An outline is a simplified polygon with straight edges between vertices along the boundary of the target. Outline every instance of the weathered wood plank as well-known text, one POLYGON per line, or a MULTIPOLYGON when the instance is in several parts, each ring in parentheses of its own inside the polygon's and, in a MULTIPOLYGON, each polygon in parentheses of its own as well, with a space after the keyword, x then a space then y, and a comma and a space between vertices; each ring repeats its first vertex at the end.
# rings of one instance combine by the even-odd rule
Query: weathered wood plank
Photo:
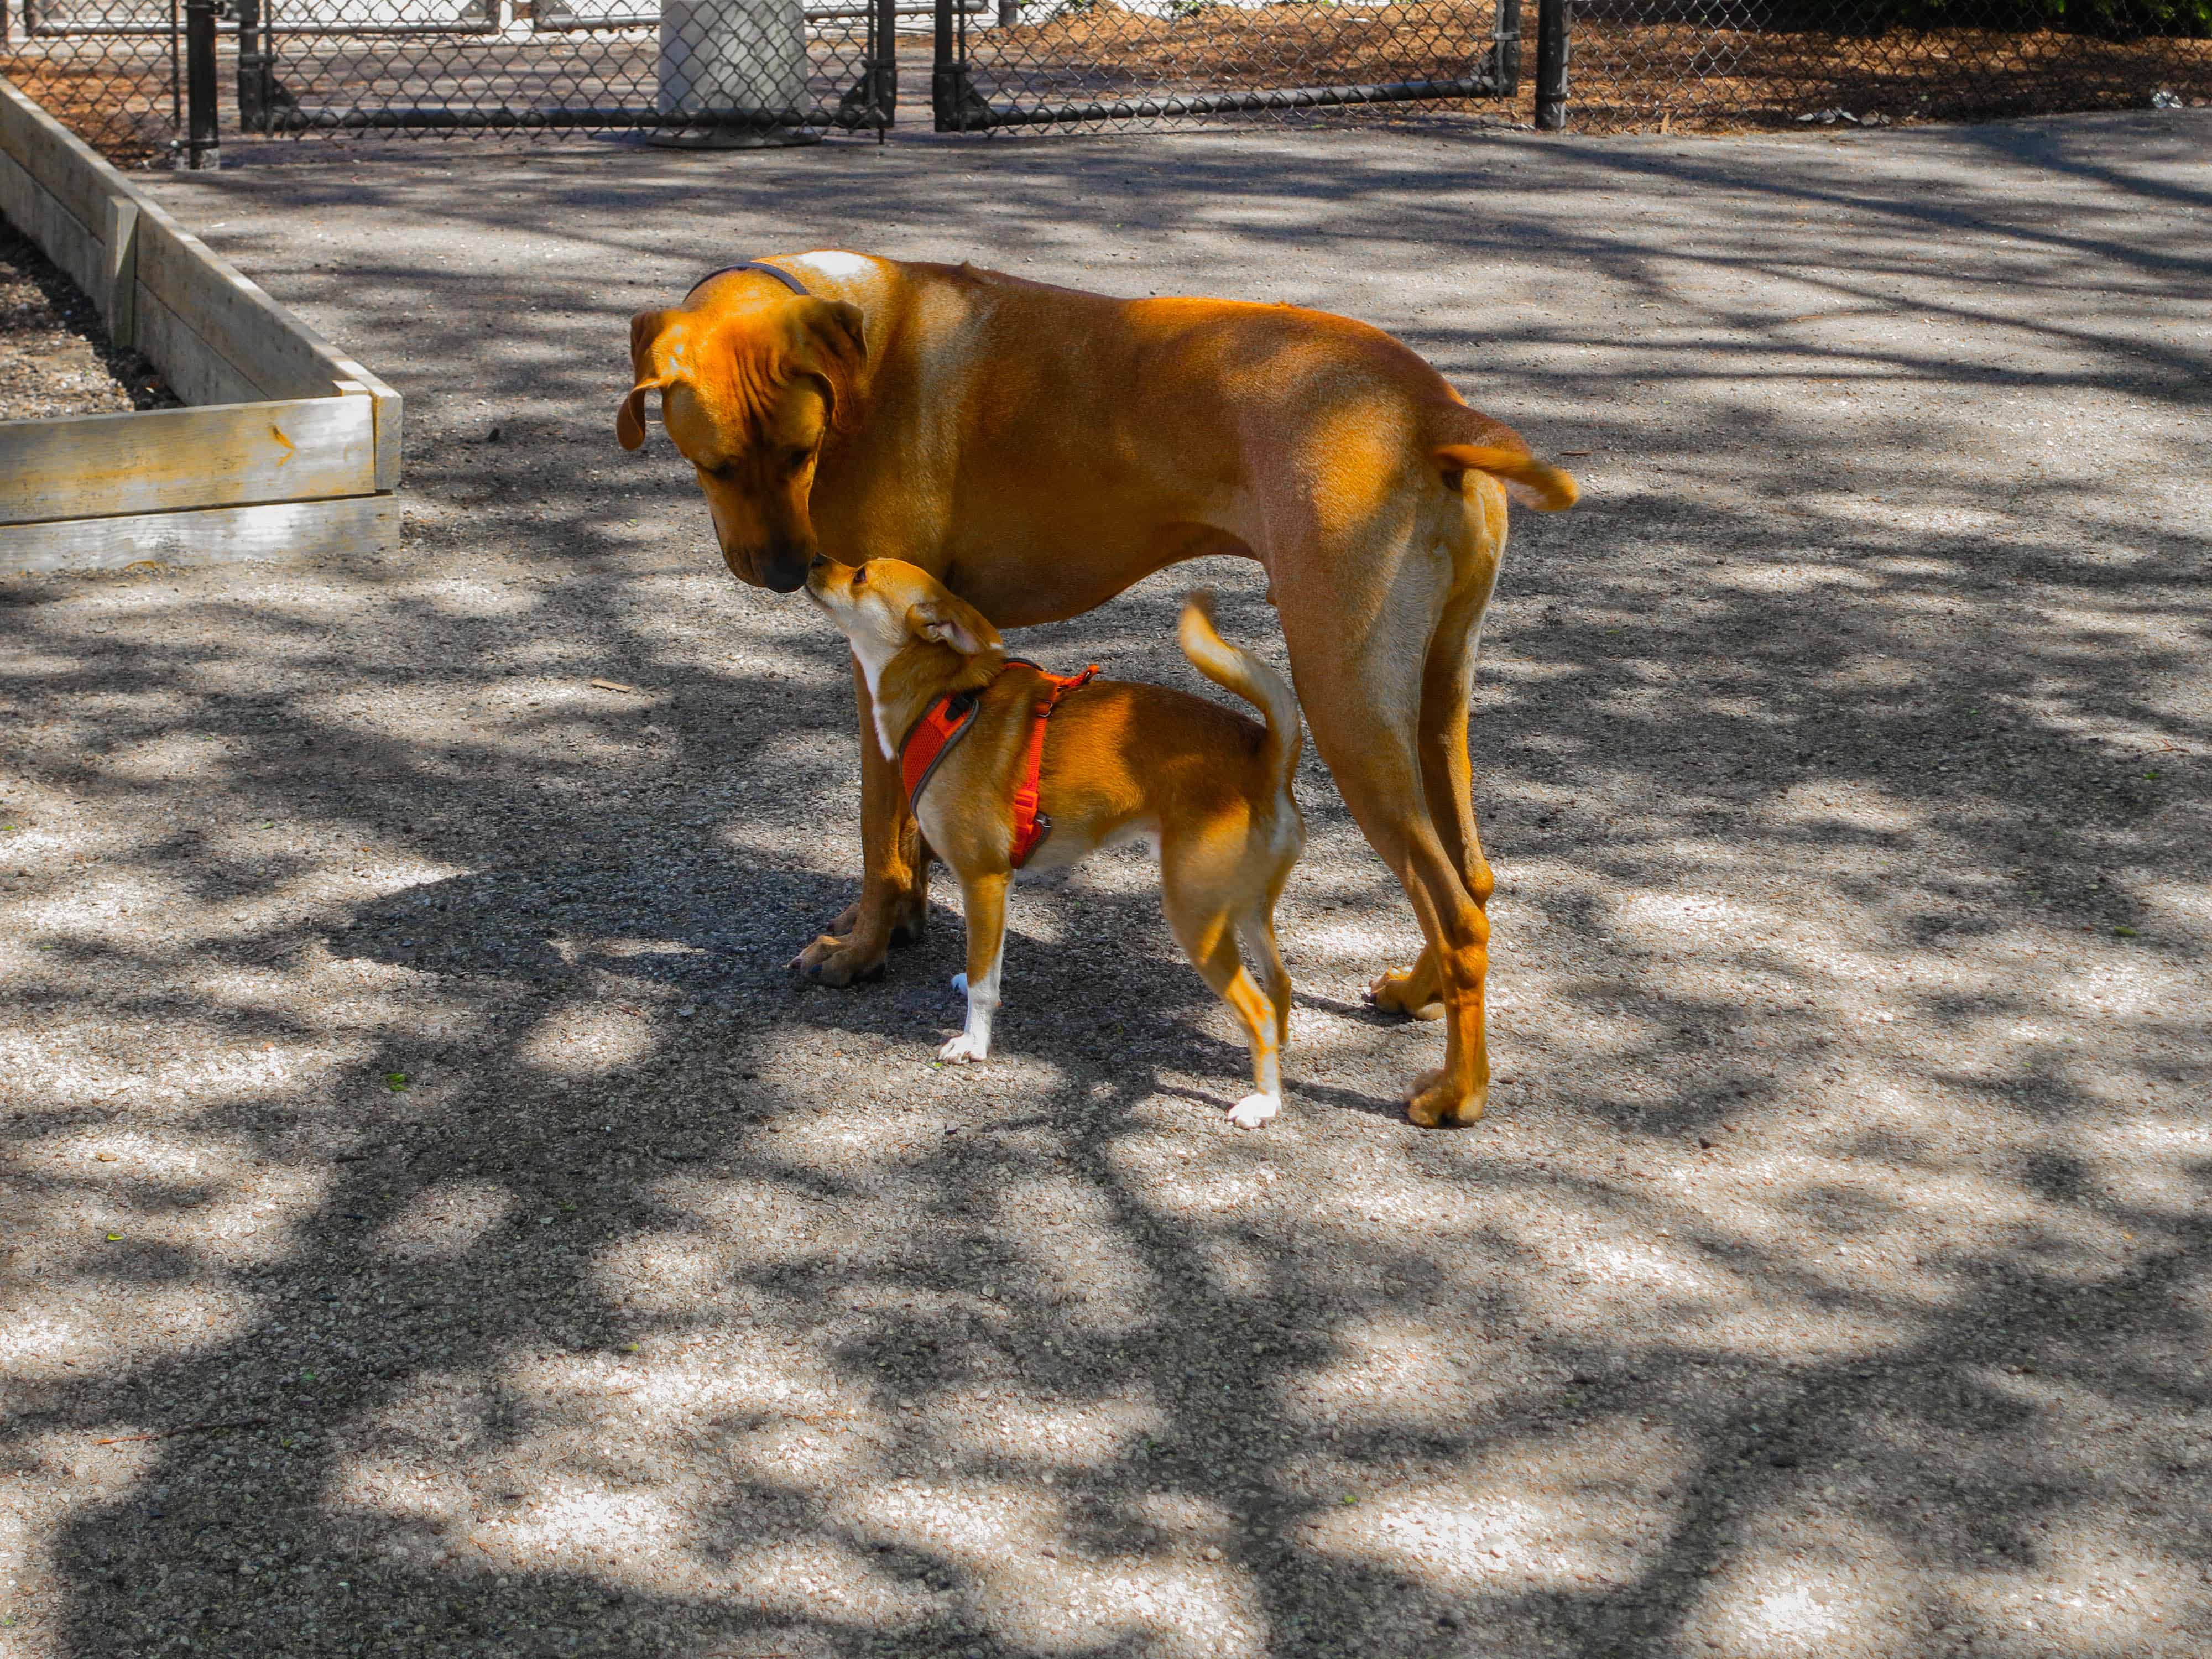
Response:
POLYGON ((363 395, 0 422, 0 525, 370 494, 375 492, 374 403, 363 395))
POLYGON ((204 405, 253 402, 264 396, 258 386, 246 378, 228 360, 216 351, 141 282, 134 295, 134 329, 137 349, 161 368, 173 390, 188 404, 204 405))
POLYGON ((141 287, 161 301, 264 396, 274 398, 312 397, 328 393, 340 378, 338 356, 242 275, 222 262, 164 215, 141 213, 137 271, 141 287))
POLYGON ((301 321, 213 252, 24 95, 0 77, 0 208, 94 299, 118 343, 133 344, 159 366, 179 396, 194 405, 240 404, 264 399, 329 398, 346 383, 365 392, 372 406, 374 478, 379 489, 396 489, 400 475, 403 402, 398 392, 301 321))
POLYGON ((97 227, 102 221, 105 198, 112 192, 102 174, 110 171, 94 151, 11 85, 0 81, 0 149, 13 157, 46 189, 79 224, 97 227))
POLYGON ((120 349, 131 347, 135 339, 136 241, 139 210, 137 200, 125 195, 108 198, 102 227, 102 284, 94 293, 112 343, 120 349))
POLYGON ((0 527, 0 573, 118 568, 148 559, 185 566, 276 558, 353 556, 387 550, 398 542, 399 515, 395 496, 382 495, 326 501, 276 503, 0 527))
POLYGON ((38 187, 35 181, 4 149, 0 149, 0 212, 27 235, 32 234, 27 228, 33 213, 38 187))
POLYGON ((45 188, 37 176, 7 156, 0 155, 0 204, 10 222, 42 248, 52 259, 90 294, 97 291, 105 255, 98 236, 72 215, 59 198, 45 188))

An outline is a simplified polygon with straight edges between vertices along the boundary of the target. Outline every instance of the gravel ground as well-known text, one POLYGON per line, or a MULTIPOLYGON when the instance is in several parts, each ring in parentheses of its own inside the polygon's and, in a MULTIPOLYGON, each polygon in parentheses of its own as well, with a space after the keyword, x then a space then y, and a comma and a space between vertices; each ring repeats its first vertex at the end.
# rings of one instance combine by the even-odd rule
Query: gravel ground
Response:
MULTIPOLYGON (((69 1655, 1892 1656, 2196 1659, 2212 1644, 2212 1118, 2206 1110, 2208 632, 2203 420, 2212 331, 2212 116, 2189 112, 1799 141, 1571 143, 1449 131, 863 148, 736 157, 409 149, 155 181, 187 222, 408 393, 410 538, 387 560, 14 580, 0 590, 0 1091, 9 1156, 0 1659, 69 1655), (1313 840, 1282 917, 1298 993, 1285 1115, 1255 1135, 1224 1129, 1242 1049, 1161 925, 1148 866, 1121 855, 1017 897, 1000 1056, 973 1070, 930 1061, 956 1024, 957 915, 857 992, 798 986, 781 964, 853 890, 854 770, 846 667, 818 618, 721 574, 695 491, 665 443, 629 458, 611 438, 628 312, 746 253, 826 242, 980 261, 1097 287, 1311 300, 1398 331, 1584 479, 1583 509, 1521 523, 1485 653, 1477 775, 1498 873, 1492 1116, 1467 1133, 1416 1132, 1394 1103, 1441 1037, 1364 1012, 1358 988, 1412 940, 1409 913, 1316 771, 1302 781, 1313 840)), ((1084 620, 1022 636, 1039 658, 1194 685, 1171 644, 1176 594, 1215 581, 1231 637, 1279 647, 1248 570, 1176 571, 1084 620)))
POLYGON ((94 307, 76 285, 10 223, 0 218, 0 421, 106 413, 173 405, 178 402, 149 362, 134 351, 118 351, 109 342, 94 307))

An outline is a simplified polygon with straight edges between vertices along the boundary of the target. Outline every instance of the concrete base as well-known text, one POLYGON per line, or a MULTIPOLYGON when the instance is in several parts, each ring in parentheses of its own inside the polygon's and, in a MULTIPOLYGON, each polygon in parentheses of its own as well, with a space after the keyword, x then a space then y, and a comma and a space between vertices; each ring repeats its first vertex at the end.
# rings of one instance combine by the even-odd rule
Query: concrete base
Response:
POLYGON ((694 150, 744 150, 800 147, 821 143, 823 134, 819 131, 805 129, 773 129, 766 131, 682 131, 650 133, 644 142, 655 148, 694 150))

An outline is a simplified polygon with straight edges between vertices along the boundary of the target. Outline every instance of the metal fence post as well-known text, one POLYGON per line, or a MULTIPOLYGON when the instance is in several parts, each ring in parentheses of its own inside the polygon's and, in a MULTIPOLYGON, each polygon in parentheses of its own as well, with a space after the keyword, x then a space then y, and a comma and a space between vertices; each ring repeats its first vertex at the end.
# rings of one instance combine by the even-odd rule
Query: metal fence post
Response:
POLYGON ((974 87, 965 51, 965 11, 951 0, 936 0, 932 99, 935 131, 981 131, 994 125, 989 107, 974 87))
POLYGON ((1559 131, 1564 128, 1568 87, 1570 0, 1539 0, 1535 103, 1535 127, 1541 131, 1559 131))
POLYGON ((216 54, 217 0, 185 0, 186 161, 189 168, 197 170, 219 167, 216 54))
POLYGON ((1509 98, 1517 95, 1522 71, 1522 0, 1497 0, 1493 32, 1494 49, 1493 71, 1498 82, 1498 95, 1509 98))

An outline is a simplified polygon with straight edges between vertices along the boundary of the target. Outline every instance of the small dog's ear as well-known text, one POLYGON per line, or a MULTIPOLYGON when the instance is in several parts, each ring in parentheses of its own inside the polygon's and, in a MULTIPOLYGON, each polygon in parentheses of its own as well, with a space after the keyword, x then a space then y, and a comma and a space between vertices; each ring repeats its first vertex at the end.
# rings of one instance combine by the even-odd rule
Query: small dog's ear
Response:
POLYGON ((964 656, 975 656, 999 642, 996 634, 973 608, 948 594, 944 599, 929 600, 912 607, 908 616, 909 628, 917 637, 947 645, 964 656))

